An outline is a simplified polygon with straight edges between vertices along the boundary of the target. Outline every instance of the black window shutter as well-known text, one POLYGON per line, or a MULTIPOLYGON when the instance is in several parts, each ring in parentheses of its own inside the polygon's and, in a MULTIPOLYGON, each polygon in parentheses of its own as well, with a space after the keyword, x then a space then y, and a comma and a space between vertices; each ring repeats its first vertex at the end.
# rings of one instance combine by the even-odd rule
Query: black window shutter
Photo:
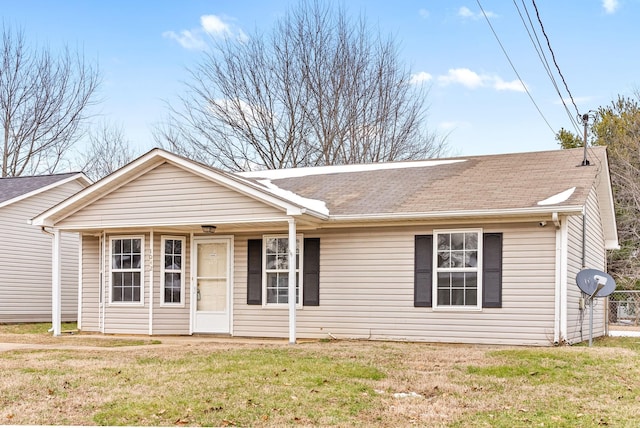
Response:
POLYGON ((248 240, 248 250, 247 263, 248 267, 247 276, 247 305, 262 305, 262 239, 255 239, 253 240, 248 240))
POLYGON ((432 307, 432 273, 433 251, 433 235, 417 235, 415 237, 414 292, 414 307, 432 307))
POLYGON ((304 243, 303 280, 303 306, 319 306, 319 290, 320 260, 320 238, 305 238, 304 243))
POLYGON ((483 236, 483 299, 482 306, 486 308, 502 308, 502 245, 503 233, 485 233, 483 236))

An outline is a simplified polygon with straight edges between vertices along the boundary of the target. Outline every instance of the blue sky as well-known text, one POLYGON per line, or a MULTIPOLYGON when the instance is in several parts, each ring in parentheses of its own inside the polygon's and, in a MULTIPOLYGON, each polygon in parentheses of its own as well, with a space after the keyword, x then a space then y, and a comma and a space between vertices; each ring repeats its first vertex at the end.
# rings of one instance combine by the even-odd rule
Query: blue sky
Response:
MULTIPOLYGON (((529 38, 512 1, 481 0, 481 4, 517 71, 549 125, 538 112, 501 49, 475 0, 370 1, 345 0, 343 4, 352 15, 362 14, 384 34, 392 34, 399 43, 401 56, 411 69, 416 81, 430 85, 428 128, 447 135, 452 156, 558 149, 553 133, 562 127, 576 131, 529 38)), ((82 49, 87 59, 98 61, 103 75, 101 117, 122 126, 138 155, 154 146, 151 129, 166 113, 165 103, 174 101, 188 75, 186 69, 196 65, 202 57, 202 47, 208 37, 248 37, 256 30, 268 31, 293 1, 204 0, 104 1, 0 0, 0 16, 4 23, 24 30, 28 41, 57 49, 65 44, 82 49)), ((610 103, 619 94, 630 95, 640 87, 640 56, 637 51, 640 40, 640 0, 536 0, 540 15, 558 63, 580 112, 586 112, 610 103)), ((561 87, 572 117, 576 112, 554 68, 554 76, 561 87)), ((530 13, 535 13, 531 0, 524 0, 530 13)), ((523 0, 515 0, 522 10, 523 0)))

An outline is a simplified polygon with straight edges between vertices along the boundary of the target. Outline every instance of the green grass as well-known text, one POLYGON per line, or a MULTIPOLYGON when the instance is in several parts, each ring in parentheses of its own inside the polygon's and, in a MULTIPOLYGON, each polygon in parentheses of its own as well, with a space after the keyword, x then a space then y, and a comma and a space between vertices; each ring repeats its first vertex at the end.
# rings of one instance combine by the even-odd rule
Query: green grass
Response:
MULTIPOLYGON (((18 323, 16 324, 0 324, 0 334, 4 333, 13 334, 46 334, 52 327, 52 323, 18 323)), ((63 332, 70 331, 77 331, 77 322, 65 322, 61 324, 61 329, 63 332)))
POLYGON ((471 376, 470 382, 484 390, 485 395, 494 394, 505 397, 504 404, 499 407, 466 415, 452 425, 457 427, 470 426, 512 427, 519 426, 587 427, 592 426, 637 426, 639 412, 640 382, 640 371, 637 364, 639 358, 635 352, 638 348, 637 338, 604 338, 594 342, 595 348, 568 348, 514 349, 491 352, 486 355, 493 363, 481 366, 468 366, 466 370, 471 376), (620 349, 619 356, 614 352, 599 352, 599 348, 620 349))
POLYGON ((161 344, 161 340, 144 338, 137 339, 125 338, 114 336, 109 336, 97 337, 77 334, 77 325, 74 321, 61 324, 62 335, 58 337, 53 337, 50 330, 52 323, 32 323, 0 324, 0 340, 9 343, 26 343, 49 344, 76 346, 89 346, 113 348, 118 347, 152 345, 161 344))
MULTIPOLYGON (((286 345, 239 341, 209 341, 205 338, 192 342, 110 349, 65 349, 62 345, 82 339, 82 335, 53 338, 61 347, 37 349, 0 352, 0 372, 4 374, 0 387, 0 424, 90 425, 317 426, 385 426, 518 427, 541 426, 563 427, 636 426, 640 416, 640 344, 638 338, 606 338, 594 340, 594 347, 579 346, 550 348, 477 346, 355 341, 335 341, 286 345), (418 392, 417 398, 395 398, 394 392, 418 392)), ((131 340, 107 337, 90 339, 99 342, 131 340)), ((47 333, 24 333, 33 337, 51 336, 47 333)), ((144 346, 154 342, 140 339, 144 346)))

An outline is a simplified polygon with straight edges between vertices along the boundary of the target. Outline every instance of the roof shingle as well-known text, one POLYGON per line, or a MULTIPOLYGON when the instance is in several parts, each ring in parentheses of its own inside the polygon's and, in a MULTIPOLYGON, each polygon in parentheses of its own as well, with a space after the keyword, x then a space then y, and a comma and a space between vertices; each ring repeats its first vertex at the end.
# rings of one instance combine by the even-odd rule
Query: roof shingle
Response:
POLYGON ((306 198, 325 201, 331 216, 356 215, 424 213, 534 208, 541 201, 575 187, 575 191, 559 205, 568 206, 583 205, 601 170, 601 164, 606 161, 606 147, 589 148, 590 166, 580 166, 583 159, 583 149, 578 149, 452 158, 447 162, 438 162, 425 166, 415 164, 410 161, 393 163, 395 168, 385 164, 385 169, 378 169, 350 171, 349 165, 336 172, 332 167, 309 168, 306 172, 299 169, 288 178, 285 170, 257 172, 240 175, 259 184, 261 179, 268 179, 272 184, 306 198))
POLYGON ((71 173, 54 174, 48 175, 32 176, 12 177, 0 178, 0 203, 2 203, 55 183, 78 174, 76 171, 71 173))

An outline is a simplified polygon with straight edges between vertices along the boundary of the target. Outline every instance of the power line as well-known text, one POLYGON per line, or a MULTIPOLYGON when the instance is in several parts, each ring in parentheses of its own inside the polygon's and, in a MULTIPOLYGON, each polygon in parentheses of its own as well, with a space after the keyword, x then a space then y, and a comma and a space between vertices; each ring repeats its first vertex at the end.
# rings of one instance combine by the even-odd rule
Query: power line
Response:
POLYGON ((493 34, 501 48, 509 63, 514 72, 518 78, 524 89, 540 115, 549 128, 555 137, 556 132, 550 124, 533 98, 527 87, 520 76, 504 47, 501 41, 493 27, 479 0, 476 0, 479 7, 493 34))
POLYGON ((550 52, 555 66, 561 78, 567 92, 576 110, 578 116, 581 115, 579 110, 569 89, 565 79, 556 60, 555 55, 550 43, 549 39, 547 35, 538 10, 535 0, 531 0, 535 10, 537 18, 541 28, 543 34, 546 40, 548 48, 550 52))
POLYGON ((554 87, 567 114, 577 134, 580 134, 580 128, 573 114, 571 114, 563 96, 562 95, 552 71, 539 39, 537 31, 536 31, 527 7, 524 0, 521 0, 522 6, 527 16, 528 25, 518 5, 516 0, 512 0, 514 5, 526 30, 530 40, 551 82, 554 87))

